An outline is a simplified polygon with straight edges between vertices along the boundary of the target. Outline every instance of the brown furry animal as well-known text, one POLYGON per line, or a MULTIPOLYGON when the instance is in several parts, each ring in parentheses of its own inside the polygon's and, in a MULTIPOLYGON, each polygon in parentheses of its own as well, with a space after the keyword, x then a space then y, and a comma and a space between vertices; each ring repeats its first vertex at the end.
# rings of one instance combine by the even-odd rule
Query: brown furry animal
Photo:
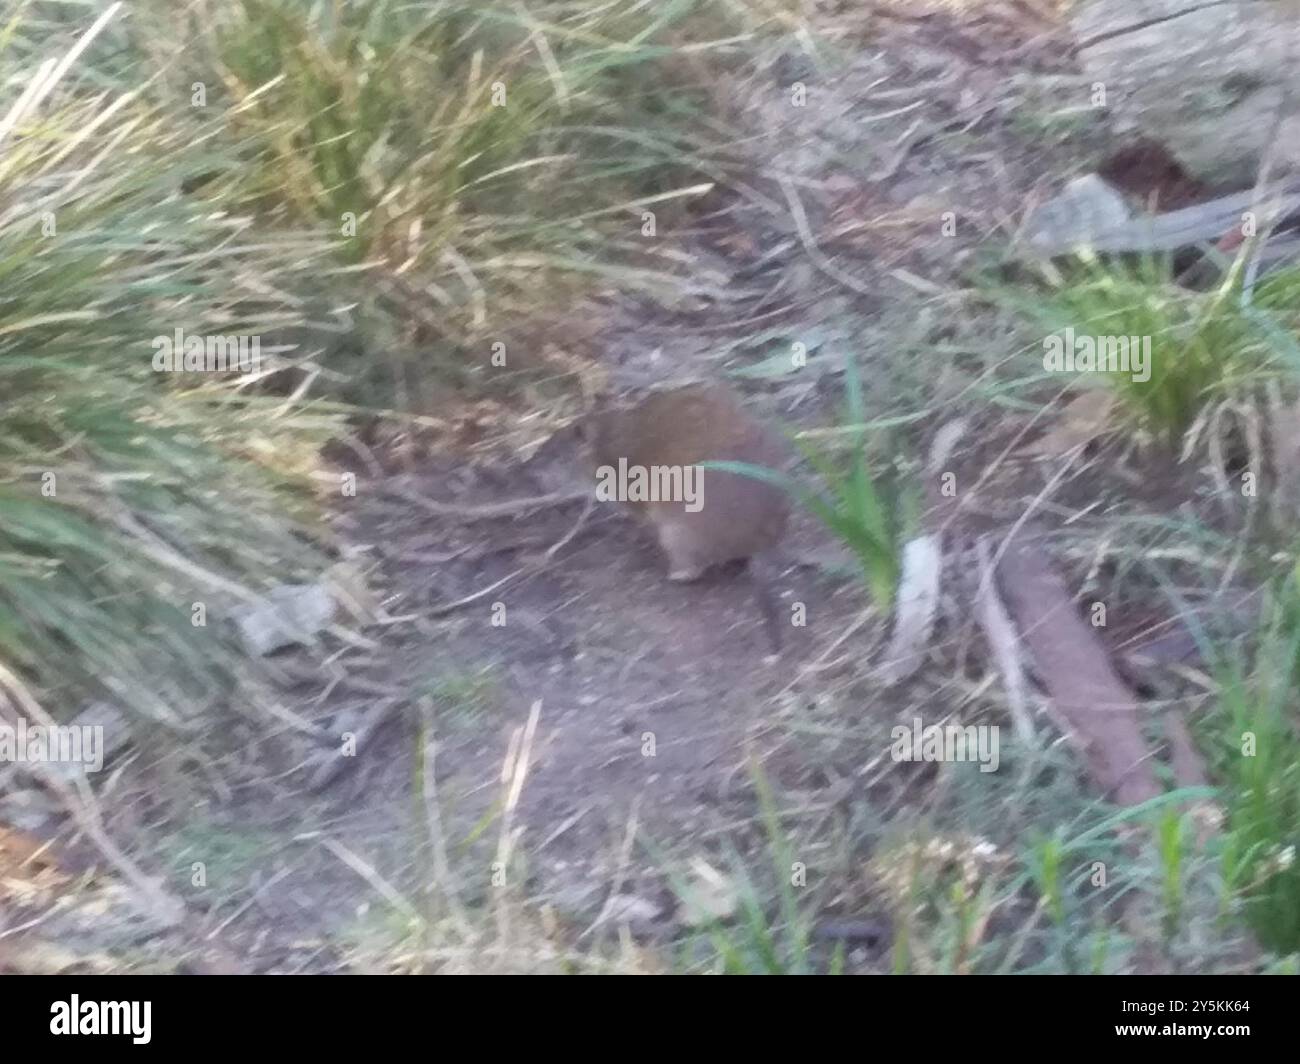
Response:
MULTIPOLYGON (((733 390, 716 382, 653 392, 634 405, 599 409, 587 417, 582 431, 597 469, 658 471, 660 485, 693 483, 683 478, 683 471, 707 461, 735 461, 778 470, 786 464, 790 454, 783 438, 749 414, 733 390)), ((669 580, 691 582, 715 565, 745 559, 775 651, 780 643, 768 555, 786 531, 790 508, 787 493, 773 484, 737 473, 694 468, 699 499, 689 503, 681 497, 625 501, 634 512, 652 526, 666 558, 669 580)))

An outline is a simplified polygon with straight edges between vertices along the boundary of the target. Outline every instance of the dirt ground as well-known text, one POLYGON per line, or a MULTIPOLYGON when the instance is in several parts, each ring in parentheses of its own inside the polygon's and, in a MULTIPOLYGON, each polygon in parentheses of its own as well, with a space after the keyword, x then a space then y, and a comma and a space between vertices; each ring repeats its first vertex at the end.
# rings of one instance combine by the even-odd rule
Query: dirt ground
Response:
MULTIPOLYGON (((111 796, 111 825, 148 868, 162 868, 195 917, 179 947, 126 923, 111 937, 73 909, 42 929, 82 956, 103 951, 155 967, 267 971, 402 970, 428 945, 408 937, 406 906, 423 907, 427 885, 452 879, 464 903, 491 906, 504 847, 517 857, 508 886, 577 935, 616 933, 617 918, 591 932, 612 903, 641 940, 668 941, 686 920, 662 869, 700 855, 719 868, 731 848, 761 845, 752 769, 758 764, 776 788, 813 808, 872 793, 874 748, 851 750, 925 697, 937 717, 969 697, 947 643, 917 686, 888 691, 871 682, 880 624, 866 621, 860 585, 835 566, 787 564, 778 581, 782 604, 805 603, 807 626, 789 629, 780 659, 771 661, 747 580, 729 571, 688 586, 669 583, 649 534, 618 512, 599 505, 553 557, 474 602, 440 612, 538 560, 573 531, 583 507, 574 502, 484 521, 432 516, 402 496, 473 506, 544 495, 564 480, 564 457, 522 458, 547 432, 539 423, 518 428, 503 452, 491 439, 361 479, 361 491, 335 507, 335 532, 364 567, 385 619, 319 651, 288 655, 300 681, 283 689, 285 715, 332 736, 384 720, 337 776, 314 788, 289 724, 264 740, 284 771, 230 791, 180 758, 151 770, 167 789, 152 794, 123 774, 111 796), (849 693, 832 728, 817 706, 828 689, 849 693), (526 777, 514 798, 508 773, 523 741, 530 747, 526 777), (440 830, 450 869, 441 869, 429 833, 440 830), (193 861, 205 862, 206 884, 191 886, 193 861), (436 786, 427 777, 431 726, 436 786)), ((741 385, 758 411, 798 429, 834 424, 842 394, 836 353, 848 347, 862 358, 873 416, 906 415, 906 438, 920 454, 989 363, 989 321, 965 313, 956 281, 987 247, 1010 240, 1029 206, 1096 158, 1108 138, 1104 119, 1086 114, 1081 77, 1064 55, 1062 31, 1012 3, 899 17, 882 39, 840 38, 822 67, 790 40, 774 43, 753 82, 718 86, 736 135, 732 171, 757 175, 747 186, 721 189, 659 236, 682 261, 682 302, 672 311, 603 300, 574 312, 597 320, 583 347, 619 384, 749 370, 741 385), (763 370, 795 340, 809 342, 808 371, 780 376, 763 370), (787 85, 801 78, 811 87, 808 109, 791 108, 787 85), (956 214, 955 236, 940 231, 945 211, 956 214)), ((1021 467, 971 510, 971 521, 1008 511, 1048 475, 1021 467)), ((999 423, 979 454, 956 457, 980 468, 1029 418, 984 414, 999 423)), ((809 558, 834 546, 813 521, 802 519, 791 538, 791 554, 809 558)))

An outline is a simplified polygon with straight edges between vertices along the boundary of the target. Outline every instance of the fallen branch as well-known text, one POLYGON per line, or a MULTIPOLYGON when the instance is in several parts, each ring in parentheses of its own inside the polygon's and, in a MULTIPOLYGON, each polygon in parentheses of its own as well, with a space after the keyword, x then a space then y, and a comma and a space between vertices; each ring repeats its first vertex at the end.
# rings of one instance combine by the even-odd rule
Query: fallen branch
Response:
POLYGON ((1094 628, 1079 615, 1072 595, 1043 552, 1019 536, 1008 540, 996 570, 1003 597, 1036 664, 1036 671, 1079 747, 1091 774, 1107 797, 1125 806, 1137 805, 1163 792, 1153 770, 1152 755, 1141 730, 1139 709, 1133 693, 1115 672, 1106 649, 1094 628))

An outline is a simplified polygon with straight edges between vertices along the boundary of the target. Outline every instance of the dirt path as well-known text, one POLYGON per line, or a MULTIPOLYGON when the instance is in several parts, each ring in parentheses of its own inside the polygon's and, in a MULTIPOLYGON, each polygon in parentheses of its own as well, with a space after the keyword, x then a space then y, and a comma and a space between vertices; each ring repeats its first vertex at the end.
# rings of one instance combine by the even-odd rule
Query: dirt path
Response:
MULTIPOLYGON (((373 484, 340 517, 340 533, 371 560, 388 615, 420 618, 383 629, 377 649, 344 652, 337 664, 391 690, 408 708, 340 779, 308 806, 302 827, 337 838, 400 892, 418 891, 429 865, 413 856, 427 841, 426 813, 417 795, 416 703, 427 696, 436 710, 438 797, 459 890, 470 902, 490 899, 506 792, 501 769, 533 703, 541 704, 530 769, 510 820, 526 864, 525 895, 588 923, 611 893, 646 898, 664 914, 671 912, 660 856, 717 853, 756 817, 745 758, 766 759, 779 700, 810 695, 790 682, 852 623, 862 604, 854 583, 796 566, 781 577, 782 602, 806 604, 807 627, 791 629, 782 658, 771 664, 747 581, 723 573, 690 587, 667 583, 655 545, 631 521, 598 507, 587 525, 543 570, 440 618, 428 612, 494 584, 569 534, 581 507, 550 508, 521 518, 471 523, 432 517, 373 484)), ((772 52, 749 86, 731 86, 732 120, 753 134, 745 166, 762 175, 753 195, 728 193, 664 238, 691 264, 682 271, 687 310, 654 316, 634 307, 610 307, 592 346, 617 384, 761 365, 799 338, 809 342, 815 361, 802 375, 762 377, 749 388, 756 402, 790 424, 833 424, 839 399, 837 348, 851 344, 882 379, 917 377, 931 400, 951 368, 941 355, 930 365, 905 364, 900 337, 924 345, 953 330, 925 309, 982 240, 1018 214, 1043 174, 1042 141, 1056 136, 1026 119, 1054 106, 1051 78, 1010 93, 991 42, 1005 48, 1006 22, 937 16, 926 25, 902 19, 855 57, 820 71, 793 48, 772 52), (791 108, 787 82, 798 75, 812 87, 808 109, 791 108), (960 220, 951 238, 940 230, 947 210, 960 220)), ((328 948, 324 954, 285 952, 283 926, 270 938, 256 966, 290 967, 338 955, 337 937, 356 929, 378 888, 363 875, 310 843, 285 860, 286 875, 260 906, 223 933, 236 941, 264 932, 268 908, 328 948)), ((508 462, 478 466, 448 455, 399 480, 401 491, 444 501, 492 503, 544 494, 555 487, 550 470, 508 462)), ((377 699, 353 692, 294 707, 314 720, 338 712, 373 713, 377 699)), ((815 526, 804 522, 793 539, 796 550, 827 546, 815 526)), ((897 395, 879 395, 879 413, 896 413, 897 395)), ((891 707, 874 702, 861 710, 888 718, 891 707)))
MULTIPOLYGON (((545 470, 515 462, 477 465, 448 454, 388 484, 374 481, 337 513, 338 534, 367 561, 390 624, 370 629, 358 645, 340 647, 319 679, 286 697, 287 710, 331 733, 351 730, 392 702, 402 707, 334 783, 314 793, 292 771, 232 795, 170 811, 180 825, 149 844, 157 860, 182 875, 194 853, 205 855, 212 884, 191 897, 227 950, 255 970, 326 970, 353 963, 431 883, 430 810, 422 801, 419 705, 434 706, 438 810, 458 892, 467 903, 491 902, 503 822, 509 820, 524 895, 589 924, 611 892, 644 898, 669 918, 661 854, 720 853, 756 815, 746 764, 751 756, 789 786, 808 783, 786 758, 769 759, 782 700, 811 696, 795 680, 858 616, 863 602, 854 582, 796 565, 780 578, 781 602, 806 606, 807 626, 790 629, 781 659, 771 664, 747 581, 723 574, 687 587, 666 582, 656 547, 631 521, 597 506, 588 524, 540 571, 441 617, 434 610, 498 582, 570 533, 580 507, 552 507, 521 518, 470 523, 434 517, 394 497, 389 488, 444 501, 492 503, 544 494, 555 486, 545 470), (507 818, 502 768, 533 704, 541 705, 527 778, 507 818)), ((1051 117, 1074 100, 1047 38, 1039 43, 1045 63, 1000 58, 1041 35, 1042 25, 1015 25, 1015 5, 990 4, 965 17, 947 11, 875 25, 862 40, 838 39, 843 55, 820 68, 789 41, 774 46, 745 84, 719 85, 739 145, 728 165, 746 184, 724 191, 662 238, 683 261, 684 310, 652 316, 632 307, 612 307, 592 344, 617 382, 758 367, 751 398, 788 424, 833 423, 842 349, 856 351, 870 378, 916 392, 872 390, 873 414, 925 413, 910 430, 920 444, 940 422, 959 360, 940 346, 960 348, 970 323, 947 297, 975 248, 1013 223, 1046 179, 1060 180, 1090 141, 1051 117), (798 341, 814 356, 806 371, 785 375, 762 370, 798 341), (791 106, 790 84, 809 85, 808 107, 791 106), (1071 152, 1045 155, 1069 138, 1071 152)), ((792 537, 795 553, 828 545, 806 520, 792 537)), ((861 714, 888 719, 894 708, 873 698, 856 703, 861 714)))

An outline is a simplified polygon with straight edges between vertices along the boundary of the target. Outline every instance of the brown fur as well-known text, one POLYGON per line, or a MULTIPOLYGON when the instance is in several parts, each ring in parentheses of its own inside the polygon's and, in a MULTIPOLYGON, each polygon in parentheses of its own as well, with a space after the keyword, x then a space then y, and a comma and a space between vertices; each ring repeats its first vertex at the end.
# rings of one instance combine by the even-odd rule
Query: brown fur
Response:
MULTIPOLYGON (((737 461, 779 470, 790 455, 783 438, 752 417, 731 388, 710 382, 653 393, 633 406, 596 411, 585 428, 595 466, 618 466, 621 457, 631 466, 689 466, 708 461, 737 461)), ((670 580, 694 580, 712 566, 739 559, 748 559, 774 548, 785 532, 790 510, 787 494, 774 485, 743 475, 708 469, 701 471, 702 508, 692 513, 680 502, 644 502, 627 504, 653 526, 668 562, 670 580)), ((777 645, 775 605, 763 574, 750 569, 773 642, 777 645)))

